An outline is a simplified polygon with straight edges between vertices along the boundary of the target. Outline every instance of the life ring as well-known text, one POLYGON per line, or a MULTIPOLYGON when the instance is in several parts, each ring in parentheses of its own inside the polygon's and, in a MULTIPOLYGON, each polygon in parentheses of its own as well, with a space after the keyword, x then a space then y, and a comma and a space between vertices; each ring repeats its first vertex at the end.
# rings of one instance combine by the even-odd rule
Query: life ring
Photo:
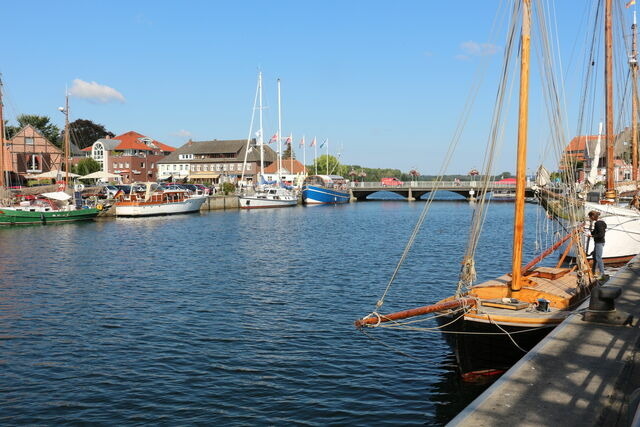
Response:
POLYGON ((82 192, 84 189, 85 188, 83 184, 79 183, 79 184, 74 185, 74 191, 78 192, 82 192))
POLYGON ((103 205, 101 204, 97 204, 96 207, 97 210, 99 211, 103 210, 103 205))

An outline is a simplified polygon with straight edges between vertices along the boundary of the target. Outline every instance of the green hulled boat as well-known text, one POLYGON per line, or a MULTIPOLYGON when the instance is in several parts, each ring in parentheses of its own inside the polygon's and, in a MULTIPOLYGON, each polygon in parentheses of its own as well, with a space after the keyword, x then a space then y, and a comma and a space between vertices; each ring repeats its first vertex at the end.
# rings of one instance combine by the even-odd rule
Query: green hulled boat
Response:
POLYGON ((43 194, 38 197, 9 206, 0 206, 0 225, 17 225, 40 224, 57 223, 77 221, 90 220, 96 217, 101 210, 98 208, 87 208, 89 207, 77 208, 67 202, 72 197, 63 192, 56 192, 43 194))
POLYGON ((65 211, 67 210, 51 211, 47 212, 43 211, 32 211, 14 210, 10 208, 0 208, 0 225, 18 225, 41 224, 69 222, 75 221, 90 220, 98 216, 99 210, 95 208, 90 208, 73 210, 65 211))

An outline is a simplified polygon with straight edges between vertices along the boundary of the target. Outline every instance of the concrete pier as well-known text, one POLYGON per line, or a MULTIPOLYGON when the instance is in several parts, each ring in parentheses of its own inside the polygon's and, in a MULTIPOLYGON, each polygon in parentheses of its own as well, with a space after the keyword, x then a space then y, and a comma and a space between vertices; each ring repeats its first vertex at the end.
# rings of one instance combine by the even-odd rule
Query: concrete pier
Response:
MULTIPOLYGON (((640 312, 640 257, 636 257, 609 280, 606 286, 619 286, 623 292, 616 302, 616 309, 634 314, 633 326, 613 326, 583 322, 580 310, 561 324, 495 383, 449 423, 454 426, 511 426, 515 425, 576 426, 600 425, 607 426, 627 426, 631 424, 636 411, 640 386, 640 370, 638 348, 640 341, 640 330, 637 325, 640 312)), ((586 303, 580 309, 586 309, 586 303)))

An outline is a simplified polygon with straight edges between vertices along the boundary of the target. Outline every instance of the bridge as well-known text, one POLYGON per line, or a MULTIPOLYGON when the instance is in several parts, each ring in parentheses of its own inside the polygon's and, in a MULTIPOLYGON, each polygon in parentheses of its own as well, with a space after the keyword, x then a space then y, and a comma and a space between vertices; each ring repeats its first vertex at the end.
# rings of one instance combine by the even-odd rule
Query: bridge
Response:
MULTIPOLYGON (((394 193, 406 198, 410 202, 421 198, 426 194, 435 191, 447 191, 459 194, 469 200, 473 198, 477 198, 481 196, 480 183, 476 181, 413 181, 411 182, 406 182, 401 185, 389 186, 385 186, 378 182, 350 182, 349 189, 352 200, 365 201, 369 195, 381 191, 386 191, 394 193)), ((502 183, 495 181, 488 184, 487 192, 515 192, 515 184, 511 183, 502 183)), ((533 196, 532 186, 535 184, 531 181, 527 181, 525 191, 527 197, 533 196)))

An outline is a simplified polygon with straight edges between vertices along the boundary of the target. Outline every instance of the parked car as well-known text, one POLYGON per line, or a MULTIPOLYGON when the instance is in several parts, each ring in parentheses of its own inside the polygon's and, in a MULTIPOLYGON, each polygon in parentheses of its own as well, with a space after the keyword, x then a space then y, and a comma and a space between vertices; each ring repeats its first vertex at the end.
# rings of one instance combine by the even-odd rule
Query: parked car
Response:
POLYGON ((131 186, 129 185, 115 185, 115 186, 118 190, 122 190, 125 194, 129 194, 131 190, 131 186))
POLYGON ((396 186, 403 185, 403 182, 394 177, 388 177, 386 178, 382 178, 381 180, 381 184, 384 186, 396 186))

